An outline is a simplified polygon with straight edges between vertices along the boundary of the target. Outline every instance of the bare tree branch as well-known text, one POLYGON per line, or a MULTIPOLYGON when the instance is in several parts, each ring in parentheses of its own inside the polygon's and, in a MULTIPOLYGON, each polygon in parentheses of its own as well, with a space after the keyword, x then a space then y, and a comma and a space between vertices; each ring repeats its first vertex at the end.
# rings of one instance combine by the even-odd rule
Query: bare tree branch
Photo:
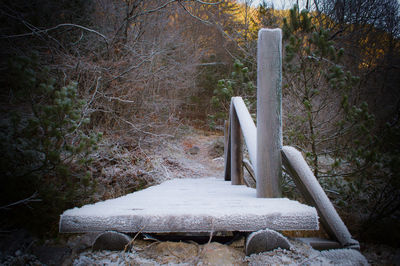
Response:
POLYGON ((149 59, 145 58, 147 59, 142 60, 139 64, 131 66, 127 69, 118 75, 109 80, 107 83, 111 82, 121 77, 134 69, 137 69, 138 68, 146 62, 150 62, 149 59))
POLYGON ((178 1, 179 5, 192 17, 202 22, 203 23, 210 25, 212 24, 211 22, 204 20, 201 18, 191 13, 185 6, 182 2, 178 1))
POLYGON ((106 43, 108 43, 108 38, 104 35, 95 30, 85 27, 81 25, 69 23, 62 23, 64 24, 59 24, 51 28, 41 30, 37 30, 32 32, 21 34, 5 36, 1 36, 0 38, 2 39, 15 38, 30 36, 42 33, 47 33, 50 31, 63 27, 76 27, 84 30, 98 35, 103 38, 106 43))
POLYGON ((134 130, 142 133, 156 137, 174 137, 173 135, 167 134, 156 134, 146 131, 143 130, 137 127, 132 123, 131 122, 124 119, 120 117, 117 118, 131 126, 134 130))
POLYGON ((33 194, 29 197, 28 198, 17 201, 4 206, 0 206, 0 210, 7 210, 11 207, 22 204, 27 204, 31 202, 38 202, 42 200, 36 198, 38 194, 36 191, 34 194, 33 194))
POLYGON ((222 1, 214 2, 207 2, 199 0, 196 0, 194 1, 204 5, 217 5, 222 3, 222 1))

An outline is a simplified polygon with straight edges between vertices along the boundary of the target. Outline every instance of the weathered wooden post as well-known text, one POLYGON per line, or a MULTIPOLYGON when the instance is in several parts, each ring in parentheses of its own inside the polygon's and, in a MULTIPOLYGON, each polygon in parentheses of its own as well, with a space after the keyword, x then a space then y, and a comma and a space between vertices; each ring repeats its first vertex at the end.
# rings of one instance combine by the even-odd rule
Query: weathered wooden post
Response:
POLYGON ((234 107, 233 102, 231 102, 230 113, 231 147, 231 165, 230 163, 231 171, 231 185, 240 185, 244 184, 243 175, 243 163, 242 165, 243 157, 243 139, 241 130, 240 125, 236 111, 234 107))
POLYGON ((224 173, 224 180, 226 181, 230 181, 231 179, 231 173, 230 160, 231 154, 230 135, 230 125, 229 121, 225 121, 224 126, 224 160, 225 164, 224 173))
POLYGON ((257 67, 257 152, 256 177, 257 183, 256 187, 257 193, 257 197, 261 198, 266 197, 280 197, 281 193, 279 182, 282 174, 281 165, 282 131, 281 106, 281 99, 282 95, 281 91, 282 59, 282 34, 280 29, 261 29, 258 34, 257 67))

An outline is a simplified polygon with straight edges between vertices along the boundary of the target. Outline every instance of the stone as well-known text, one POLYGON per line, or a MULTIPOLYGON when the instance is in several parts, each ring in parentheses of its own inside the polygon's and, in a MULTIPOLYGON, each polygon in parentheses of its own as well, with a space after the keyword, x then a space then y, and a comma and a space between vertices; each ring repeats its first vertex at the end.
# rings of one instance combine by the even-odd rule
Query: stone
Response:
POLYGON ((160 264, 173 264, 186 263, 195 264, 196 257, 199 255, 199 251, 198 247, 195 243, 175 242, 167 241, 165 242, 159 242, 155 244, 150 246, 149 248, 145 249, 145 254, 150 258, 156 261, 160 264))
POLYGON ((127 247, 128 248, 130 248, 131 241, 131 237, 125 234, 114 231, 107 231, 97 236, 92 246, 93 251, 94 250, 123 250, 127 247))
POLYGON ((247 265, 243 261, 244 257, 244 253, 231 247, 216 242, 212 242, 203 246, 202 253, 200 257, 200 265, 247 265))
POLYGON ((327 259, 328 259, 334 263, 344 265, 369 265, 369 264, 367 260, 359 251, 352 249, 334 249, 336 250, 331 250, 321 251, 321 256, 327 259))
POLYGON ((160 242, 153 245, 145 250, 145 255, 160 264, 172 264, 205 265, 213 265, 217 266, 222 265, 244 265, 243 260, 245 256, 244 252, 223 244, 215 242, 208 243, 203 245, 199 245, 194 242, 189 243, 183 242, 175 242, 168 241, 164 242, 160 242))
POLYGON ((246 255, 248 256, 255 253, 259 253, 272 250, 278 248, 286 249, 290 249, 290 244, 287 238, 281 234, 273 230, 268 229, 264 229, 251 233, 248 237, 246 241, 246 245, 245 249, 246 251, 246 255))
POLYGON ((67 247, 61 246, 38 246, 33 248, 33 253, 37 258, 40 262, 46 265, 61 265, 71 254, 71 249, 67 247))
POLYGON ((75 235, 71 236, 68 240, 67 245, 72 251, 72 253, 78 253, 90 248, 91 248, 94 242, 99 235, 99 232, 89 232, 91 233, 87 233, 79 235, 75 235))
POLYGON ((196 146, 192 146, 194 147, 191 147, 188 151, 189 154, 194 155, 198 154, 200 150, 200 148, 196 146))

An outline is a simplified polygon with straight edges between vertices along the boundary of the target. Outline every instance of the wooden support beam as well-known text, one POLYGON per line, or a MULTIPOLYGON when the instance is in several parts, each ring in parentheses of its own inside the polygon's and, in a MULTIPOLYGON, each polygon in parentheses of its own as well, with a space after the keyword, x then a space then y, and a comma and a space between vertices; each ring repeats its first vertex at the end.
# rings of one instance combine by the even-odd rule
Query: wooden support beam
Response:
POLYGON ((316 207, 321 223, 325 230, 331 238, 337 240, 343 247, 356 249, 360 248, 358 241, 354 240, 351 235, 346 226, 338 214, 316 178, 303 157, 301 153, 294 148, 289 146, 284 146, 282 150, 282 157, 285 168, 293 180, 308 204, 316 207))
POLYGON ((282 52, 282 34, 280 29, 260 29, 258 36, 257 61, 257 162, 255 167, 257 183, 257 197, 262 198, 281 197, 280 180, 282 175, 281 164, 282 131, 281 114, 281 98, 282 52))
POLYGON ((253 182, 256 183, 255 172, 253 167, 251 163, 246 159, 244 159, 243 162, 244 167, 245 167, 249 174, 253 182))
POLYGON ((321 238, 317 238, 311 237, 313 238, 294 238, 297 240, 306 244, 310 245, 313 249, 320 250, 324 250, 337 249, 342 248, 342 246, 339 242, 331 240, 321 238))
POLYGON ((231 181, 232 185, 244 185, 243 174, 243 167, 242 163, 243 159, 243 138, 242 133, 240 128, 240 124, 234 107, 231 101, 230 121, 231 135, 230 133, 231 141, 231 181))
POLYGON ((249 175, 244 175, 244 181, 246 185, 247 186, 252 188, 256 188, 256 182, 255 175, 253 167, 250 162, 246 159, 243 159, 243 164, 244 168, 248 171, 249 175))

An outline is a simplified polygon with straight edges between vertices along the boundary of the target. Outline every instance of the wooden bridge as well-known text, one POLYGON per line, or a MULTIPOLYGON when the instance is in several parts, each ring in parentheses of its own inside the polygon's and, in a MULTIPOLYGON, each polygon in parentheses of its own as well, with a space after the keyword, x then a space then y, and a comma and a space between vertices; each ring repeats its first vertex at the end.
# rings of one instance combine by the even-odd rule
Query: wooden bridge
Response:
POLYGON ((232 97, 229 124, 226 128, 225 137, 225 178, 176 179, 121 197, 65 211, 61 216, 59 230, 63 233, 100 232, 110 230, 122 232, 208 232, 231 231, 253 232, 265 229, 278 230, 315 230, 319 228, 318 219, 331 238, 342 247, 359 248, 358 242, 353 239, 300 153, 292 147, 282 147, 281 93, 281 71, 282 45, 280 29, 268 30, 263 28, 259 33, 258 47, 257 112, 257 128, 241 97, 232 97), (280 186, 282 163, 295 182, 310 206, 281 197, 280 186), (243 176, 243 139, 247 147, 250 163, 246 165, 255 174, 256 186, 255 190, 246 186, 243 176))

